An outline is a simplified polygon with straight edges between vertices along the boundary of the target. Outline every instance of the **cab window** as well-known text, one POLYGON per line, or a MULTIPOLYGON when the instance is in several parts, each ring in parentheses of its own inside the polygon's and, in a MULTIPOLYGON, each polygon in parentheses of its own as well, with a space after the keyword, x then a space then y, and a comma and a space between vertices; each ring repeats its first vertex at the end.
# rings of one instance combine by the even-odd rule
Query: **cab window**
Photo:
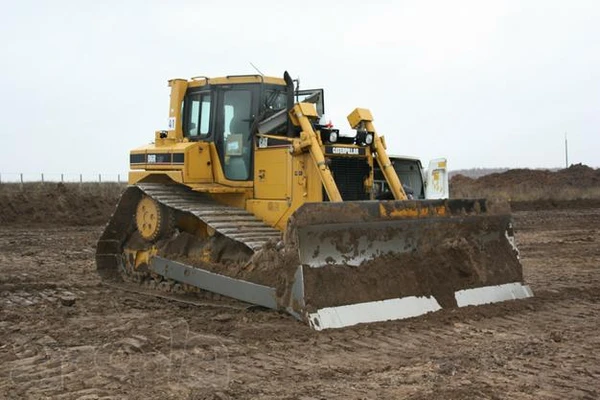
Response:
POLYGON ((183 123, 184 136, 193 139, 203 139, 210 135, 210 121, 211 99, 210 93, 200 93, 198 94, 189 95, 186 99, 186 104, 184 107, 184 125, 183 123))
POLYGON ((276 112, 287 108, 287 94, 284 89, 270 89, 265 91, 263 109, 268 110, 274 111, 276 112))

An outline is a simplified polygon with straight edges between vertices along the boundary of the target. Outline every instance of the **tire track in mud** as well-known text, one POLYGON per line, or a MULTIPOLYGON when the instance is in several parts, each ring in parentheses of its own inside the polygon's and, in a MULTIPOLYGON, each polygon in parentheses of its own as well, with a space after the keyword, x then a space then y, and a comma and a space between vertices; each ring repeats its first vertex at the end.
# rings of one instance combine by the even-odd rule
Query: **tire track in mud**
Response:
MULTIPOLYGON (((150 382, 163 381, 166 390, 161 397, 161 389, 151 391, 154 398, 164 398, 168 395, 177 398, 186 397, 188 392, 209 382, 215 385, 226 386, 229 379, 229 370, 227 362, 227 339, 215 335, 191 331, 186 320, 179 318, 156 320, 152 315, 153 305, 149 304, 149 312, 132 309, 126 306, 111 315, 104 315, 100 321, 97 315, 73 315, 63 326, 59 323, 44 327, 42 322, 35 321, 26 329, 20 329, 7 321, 0 323, 0 332, 12 334, 13 339, 9 345, 0 345, 0 398, 55 398, 74 399, 119 398, 130 397, 132 388, 143 388, 150 382), (121 391, 123 387, 130 388, 125 392, 121 391), (98 323, 102 324, 102 330, 98 329, 98 323)), ((48 320, 57 320, 52 310, 48 310, 48 320)), ((128 300, 114 296, 117 301, 128 300)), ((147 394, 138 398, 148 398, 147 394)))
MULTIPOLYGON (((524 263, 537 297, 529 300, 444 312, 413 320, 378 324, 339 331, 330 331, 285 342, 285 347, 291 350, 267 359, 260 357, 262 362, 276 368, 306 371, 312 363, 317 366, 312 373, 306 373, 306 380, 330 371, 344 371, 347 380, 368 378, 383 385, 391 380, 398 385, 389 393, 406 396, 414 395, 414 381, 419 379, 421 389, 425 388, 424 398, 446 396, 451 398, 477 395, 488 397, 496 394, 518 398, 562 398, 566 397, 597 398, 600 394, 600 357, 595 350, 600 344, 598 336, 600 303, 600 264, 594 262, 599 254, 597 230, 573 229, 598 219, 598 209, 573 215, 562 211, 557 219, 553 212, 542 215, 541 233, 523 231, 521 237, 528 247, 524 252, 524 263), (539 250, 549 236, 554 241, 545 252, 539 250), (567 219, 561 229, 555 230, 562 217, 567 219), (551 261, 555 258, 561 259, 560 267, 551 261), (581 257, 570 257, 574 253, 581 257)), ((366 389, 364 396, 385 397, 388 391, 370 392, 366 389)), ((284 385, 288 376, 281 378, 280 383, 284 385)), ((303 386, 310 392, 311 383, 303 386)), ((318 389, 314 394, 323 395, 318 389)))
POLYGON ((52 235, 52 240, 38 242, 31 232, 24 236, 31 243, 18 250, 6 243, 19 237, 19 232, 0 231, 1 263, 0 302, 7 296, 37 301, 0 304, 0 398, 189 398, 194 399, 259 398, 401 398, 418 399, 441 398, 512 398, 517 399, 600 398, 599 314, 600 310, 600 273, 597 224, 600 210, 581 212, 517 213, 517 237, 521 242, 525 274, 536 295, 533 299, 465 309, 447 310, 415 319, 359 326, 345 329, 315 332, 285 315, 267 312, 184 305, 99 286, 91 262, 75 252, 84 240, 92 240, 98 229, 38 230, 38 237, 52 235), (64 290, 77 294, 75 306, 67 307, 42 297, 64 290), (36 254, 19 256, 32 251, 36 254))
MULTIPOLYGON (((513 393, 516 398, 539 398, 551 393, 557 398, 568 396, 599 396, 600 392, 595 379, 600 377, 600 356, 592 352, 600 343, 596 333, 598 326, 594 318, 600 311, 600 303, 563 300, 542 310, 516 309, 514 314, 495 316, 476 320, 464 319, 460 322, 450 322, 433 316, 426 321, 414 320, 403 323, 387 323, 341 331, 322 332, 308 340, 290 340, 284 343, 285 350, 277 350, 266 353, 261 348, 257 353, 236 358, 235 344, 231 350, 232 361, 241 368, 246 367, 258 371, 257 377, 270 377, 274 391, 266 394, 261 380, 247 383, 248 390, 262 388, 262 393, 275 397, 285 392, 276 390, 278 381, 282 388, 289 379, 296 379, 296 387, 314 395, 325 396, 323 391, 310 391, 315 377, 343 375, 348 387, 353 381, 368 378, 370 382, 392 383, 394 395, 412 395, 416 380, 429 382, 429 389, 440 395, 446 391, 458 390, 465 385, 489 387, 495 393, 513 393), (274 378, 271 371, 291 371, 291 375, 282 373, 274 378), (572 347, 582 337, 585 345, 572 347)), ((385 390, 374 393, 367 390, 361 394, 378 397, 385 396, 385 390)))

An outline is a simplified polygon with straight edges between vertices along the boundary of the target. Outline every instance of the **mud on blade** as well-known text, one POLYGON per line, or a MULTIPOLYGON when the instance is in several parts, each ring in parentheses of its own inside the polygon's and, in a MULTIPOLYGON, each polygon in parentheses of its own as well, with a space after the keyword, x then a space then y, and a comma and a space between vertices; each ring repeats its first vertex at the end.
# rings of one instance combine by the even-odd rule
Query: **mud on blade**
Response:
POLYGON ((489 204, 484 200, 430 200, 416 201, 317 203, 306 204, 297 211, 290 225, 288 239, 296 242, 302 268, 304 313, 316 329, 346 326, 358 323, 411 317, 442 308, 481 304, 532 296, 530 289, 523 283, 522 269, 514 243, 511 219, 508 204, 489 204))

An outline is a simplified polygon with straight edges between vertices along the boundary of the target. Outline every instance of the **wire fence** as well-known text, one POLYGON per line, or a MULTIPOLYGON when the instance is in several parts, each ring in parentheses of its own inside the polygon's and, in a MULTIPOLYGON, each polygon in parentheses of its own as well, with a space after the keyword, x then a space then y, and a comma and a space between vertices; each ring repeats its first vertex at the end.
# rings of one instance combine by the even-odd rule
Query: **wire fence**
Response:
POLYGON ((94 183, 111 182, 120 183, 127 182, 128 174, 126 173, 44 173, 0 173, 0 184, 4 183, 47 182, 60 182, 85 183, 96 182, 94 183))

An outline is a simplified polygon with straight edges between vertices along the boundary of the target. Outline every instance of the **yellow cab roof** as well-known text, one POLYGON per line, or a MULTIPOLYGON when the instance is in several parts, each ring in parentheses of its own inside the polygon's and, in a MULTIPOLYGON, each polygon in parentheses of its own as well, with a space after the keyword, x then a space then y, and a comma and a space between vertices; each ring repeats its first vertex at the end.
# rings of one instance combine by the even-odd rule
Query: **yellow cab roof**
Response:
POLYGON ((188 87, 199 87, 209 85, 224 85, 233 84, 256 83, 265 83, 285 86, 286 84, 283 78, 271 77, 259 75, 233 75, 229 76, 212 78, 201 76, 192 77, 188 82, 188 87))

